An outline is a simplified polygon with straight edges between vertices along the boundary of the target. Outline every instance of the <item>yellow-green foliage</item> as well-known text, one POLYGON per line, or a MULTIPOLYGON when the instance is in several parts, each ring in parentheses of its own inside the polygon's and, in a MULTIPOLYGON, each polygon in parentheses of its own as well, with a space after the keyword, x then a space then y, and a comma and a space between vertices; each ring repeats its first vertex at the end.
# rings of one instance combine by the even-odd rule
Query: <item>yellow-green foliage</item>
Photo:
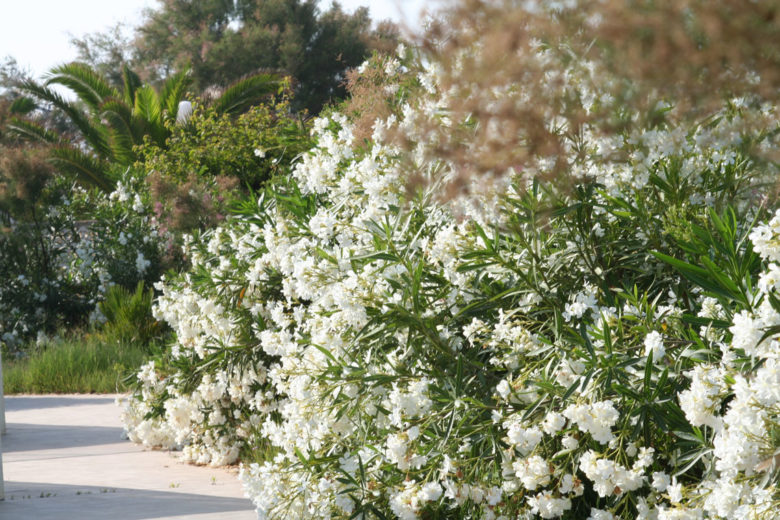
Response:
POLYGON ((241 184, 256 188, 268 178, 289 168, 291 158, 308 149, 311 144, 307 129, 303 121, 290 114, 288 102, 282 99, 253 107, 239 116, 222 115, 200 103, 196 103, 193 113, 186 125, 173 125, 165 149, 148 142, 141 150, 142 164, 147 172, 156 172, 168 179, 186 180, 191 173, 206 177, 228 176, 237 178, 241 184))
POLYGON ((226 214, 229 203, 245 190, 257 190, 271 177, 288 174, 293 159, 312 145, 307 125, 290 113, 287 100, 283 98, 252 108, 238 117, 223 115, 196 102, 194 111, 186 125, 171 125, 171 135, 164 148, 148 141, 140 150, 142 172, 146 172, 157 215, 169 228, 186 231, 213 226, 226 214))

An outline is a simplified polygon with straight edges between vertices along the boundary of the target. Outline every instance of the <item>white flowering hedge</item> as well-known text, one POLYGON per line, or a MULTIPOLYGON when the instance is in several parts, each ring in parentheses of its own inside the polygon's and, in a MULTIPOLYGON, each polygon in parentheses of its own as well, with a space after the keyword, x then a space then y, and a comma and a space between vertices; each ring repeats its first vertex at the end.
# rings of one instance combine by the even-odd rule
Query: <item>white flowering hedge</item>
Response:
MULTIPOLYGON (((773 217, 760 202, 778 171, 751 153, 774 146, 775 109, 738 100, 701 126, 665 124, 606 139, 584 131, 570 137, 570 187, 534 181, 534 169, 474 190, 473 197, 442 203, 435 196, 455 166, 436 156, 435 133, 417 131, 420 121, 438 121, 443 129, 456 125, 440 107, 452 93, 438 91, 435 71, 421 73, 422 93, 409 99, 397 88, 398 114, 377 123, 370 142, 354 143, 350 122, 338 113, 316 122, 316 147, 299 162, 291 179, 279 182, 227 224, 190 242, 191 272, 164 282, 155 313, 173 327, 177 339, 166 356, 142 368, 137 392, 126 405, 125 420, 131 439, 153 446, 182 447, 188 460, 219 465, 245 460, 240 477, 261 518, 590 518, 772 518, 779 503, 776 450, 780 447, 778 345, 780 318, 780 213, 773 217), (409 197, 406 186, 411 175, 428 179, 427 189, 409 197), (398 129, 417 147, 400 149, 384 136, 398 129)), ((400 66, 392 60, 380 65, 393 74, 400 66)), ((549 162, 540 157, 537 172, 549 162)))
POLYGON ((5 281, 0 286, 0 346, 14 351, 32 338, 42 338, 59 327, 79 325, 103 319, 98 304, 104 297, 108 288, 115 284, 130 288, 142 280, 150 284, 159 279, 162 261, 171 238, 160 230, 149 210, 148 194, 138 187, 139 181, 127 175, 112 194, 84 190, 65 178, 57 178, 51 181, 45 192, 45 204, 34 201, 41 213, 36 224, 16 221, 12 218, 1 224, 9 226, 0 236, 0 273, 5 281))

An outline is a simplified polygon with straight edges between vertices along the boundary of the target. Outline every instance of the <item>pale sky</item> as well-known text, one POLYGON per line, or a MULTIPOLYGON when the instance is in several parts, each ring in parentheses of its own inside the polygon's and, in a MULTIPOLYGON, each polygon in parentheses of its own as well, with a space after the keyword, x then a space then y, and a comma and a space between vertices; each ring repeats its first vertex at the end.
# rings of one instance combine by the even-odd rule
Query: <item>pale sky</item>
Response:
MULTIPOLYGON (((0 18, 0 60, 9 55, 14 57, 22 68, 32 71, 34 76, 39 77, 53 66, 76 59, 76 50, 69 44, 71 36, 80 37, 86 34, 105 30, 119 22, 134 26, 140 22, 143 9, 157 6, 157 0, 0 0, 2 11, 0 18)), ((349 13, 359 6, 369 6, 372 19, 379 20, 389 18, 413 28, 419 27, 419 14, 422 9, 434 5, 434 0, 342 0, 338 3, 349 13)), ((332 0, 319 0, 323 8, 328 8, 332 0)))

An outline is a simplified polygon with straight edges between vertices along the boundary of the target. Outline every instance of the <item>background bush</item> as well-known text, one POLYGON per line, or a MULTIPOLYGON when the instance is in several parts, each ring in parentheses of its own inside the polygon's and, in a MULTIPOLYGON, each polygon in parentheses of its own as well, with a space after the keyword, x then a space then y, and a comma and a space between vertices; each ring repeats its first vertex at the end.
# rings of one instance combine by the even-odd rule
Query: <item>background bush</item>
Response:
POLYGON ((179 231, 211 228, 226 217, 231 202, 242 198, 246 193, 259 190, 267 180, 275 176, 288 174, 292 160, 311 146, 306 124, 289 110, 288 100, 282 95, 276 100, 256 106, 237 117, 222 115, 198 103, 186 125, 171 125, 171 136, 162 148, 150 142, 140 149, 142 160, 139 166, 146 173, 152 196, 155 214, 167 228, 179 231))
POLYGON ((112 393, 128 391, 124 380, 147 360, 150 346, 131 343, 122 343, 104 335, 76 330, 71 330, 54 337, 44 338, 25 348, 25 356, 11 359, 3 357, 4 392, 8 394, 53 393, 112 393))
POLYGON ((0 171, 0 183, 4 188, 3 230, 0 234, 0 271, 8 282, 0 290, 0 329, 5 347, 14 350, 39 333, 50 333, 62 326, 76 327, 101 318, 96 305, 113 284, 134 288, 139 281, 154 282, 160 278, 169 238, 160 231, 150 213, 148 196, 134 189, 138 184, 128 171, 118 184, 117 190, 108 195, 96 190, 86 191, 46 167, 34 190, 29 187, 29 180, 38 178, 25 173, 27 166, 9 166, 9 161, 17 160, 24 164, 26 152, 8 153, 0 171))

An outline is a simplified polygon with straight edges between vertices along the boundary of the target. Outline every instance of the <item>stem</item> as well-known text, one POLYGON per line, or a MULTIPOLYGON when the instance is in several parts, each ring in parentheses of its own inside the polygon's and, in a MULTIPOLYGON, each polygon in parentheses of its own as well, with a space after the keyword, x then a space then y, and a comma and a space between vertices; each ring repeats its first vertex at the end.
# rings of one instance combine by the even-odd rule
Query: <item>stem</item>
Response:
POLYGON ((31 207, 31 213, 36 232, 40 247, 40 253, 39 257, 43 265, 42 273, 49 273, 49 260, 39 220, 37 215, 35 203, 31 207))

